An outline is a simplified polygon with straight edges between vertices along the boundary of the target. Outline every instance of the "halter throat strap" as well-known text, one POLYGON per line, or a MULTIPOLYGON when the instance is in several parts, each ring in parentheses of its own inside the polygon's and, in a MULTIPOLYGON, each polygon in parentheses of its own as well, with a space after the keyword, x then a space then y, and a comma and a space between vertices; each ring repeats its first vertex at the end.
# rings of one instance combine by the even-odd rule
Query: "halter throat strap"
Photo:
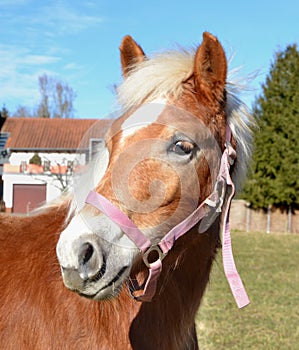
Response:
POLYGON ((222 155, 219 171, 214 189, 211 195, 202 202, 196 210, 192 212, 189 216, 173 228, 159 241, 151 242, 145 235, 120 209, 115 206, 107 199, 95 191, 91 191, 88 195, 85 202, 92 205, 102 212, 121 228, 121 229, 134 243, 141 251, 144 263, 149 268, 149 273, 146 281, 141 285, 135 280, 130 281, 130 290, 133 297, 139 301, 151 301, 156 292, 157 282, 162 270, 162 262, 166 255, 172 248, 177 239, 182 236, 193 227, 200 222, 198 229, 199 233, 205 232, 215 220, 217 216, 221 213, 226 194, 229 193, 226 202, 223 215, 222 240, 222 251, 224 271, 234 297, 239 308, 241 308, 249 304, 249 299, 235 265, 232 251, 231 242, 229 220, 229 214, 231 202, 235 191, 234 185, 230 175, 230 167, 233 163, 237 154, 230 144, 231 134, 230 128, 227 129, 225 149, 222 155), (151 262, 150 258, 154 253, 156 260, 151 262))

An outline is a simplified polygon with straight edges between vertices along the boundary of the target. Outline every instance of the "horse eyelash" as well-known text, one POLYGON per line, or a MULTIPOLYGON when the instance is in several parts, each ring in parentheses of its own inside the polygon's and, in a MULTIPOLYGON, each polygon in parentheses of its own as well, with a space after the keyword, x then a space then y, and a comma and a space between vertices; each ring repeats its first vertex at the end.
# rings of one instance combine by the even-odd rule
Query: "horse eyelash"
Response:
POLYGON ((169 152, 173 152, 179 155, 185 156, 183 155, 190 155, 195 148, 195 145, 189 141, 185 140, 178 140, 171 145, 169 149, 169 152), (176 151, 179 149, 181 149, 182 153, 176 151), (180 147, 179 145, 180 143, 180 147))

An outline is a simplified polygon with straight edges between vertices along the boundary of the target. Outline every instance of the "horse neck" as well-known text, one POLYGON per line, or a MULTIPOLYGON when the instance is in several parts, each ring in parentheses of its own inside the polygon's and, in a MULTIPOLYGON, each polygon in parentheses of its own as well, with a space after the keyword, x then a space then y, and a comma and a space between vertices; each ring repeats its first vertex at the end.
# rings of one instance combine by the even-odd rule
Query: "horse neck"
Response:
MULTIPOLYGON (((199 234, 196 227, 191 230, 178 240, 169 254, 163 261, 163 269, 160 278, 156 294, 152 301, 148 303, 143 303, 139 312, 133 322, 131 328, 131 342, 139 345, 135 348, 143 348, 144 344, 139 343, 141 339, 147 338, 149 342, 153 342, 153 335, 160 337, 159 349, 189 349, 190 343, 194 343, 196 338, 194 324, 196 313, 208 282, 212 263, 215 256, 218 244, 219 220, 204 234, 199 234)), ((154 348, 149 346, 149 349, 154 348)))

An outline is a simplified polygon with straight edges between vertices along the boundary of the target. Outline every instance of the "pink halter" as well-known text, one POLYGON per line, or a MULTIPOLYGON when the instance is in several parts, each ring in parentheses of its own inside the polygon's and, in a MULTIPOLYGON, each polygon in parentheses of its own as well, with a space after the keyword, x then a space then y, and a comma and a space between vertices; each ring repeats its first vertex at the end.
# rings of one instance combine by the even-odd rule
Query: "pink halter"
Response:
POLYGON ((230 176, 230 167, 234 162, 236 154, 230 143, 231 135, 231 131, 227 127, 226 147, 222 155, 220 168, 214 190, 211 195, 202 202, 197 209, 181 222, 170 230, 160 241, 154 243, 150 241, 122 211, 115 206, 106 198, 94 191, 91 191, 86 198, 86 203, 91 204, 106 215, 121 228, 126 235, 131 239, 140 250, 143 256, 143 261, 150 271, 146 281, 142 286, 138 285, 137 281, 131 283, 133 288, 131 292, 134 298, 139 301, 150 301, 155 294, 158 278, 162 270, 162 261, 173 246, 176 240, 187 232, 198 223, 202 220, 199 226, 199 232, 205 232, 208 227, 212 224, 221 211, 228 185, 230 188, 230 193, 227 199, 226 206, 224 211, 222 235, 222 250, 224 271, 234 297, 239 308, 246 306, 250 302, 240 277, 236 268, 232 251, 229 221, 229 214, 231 202, 235 191, 234 185, 230 176), (149 262, 149 254, 154 251, 157 258, 154 262, 149 262), (140 295, 136 294, 141 291, 144 292, 140 295))

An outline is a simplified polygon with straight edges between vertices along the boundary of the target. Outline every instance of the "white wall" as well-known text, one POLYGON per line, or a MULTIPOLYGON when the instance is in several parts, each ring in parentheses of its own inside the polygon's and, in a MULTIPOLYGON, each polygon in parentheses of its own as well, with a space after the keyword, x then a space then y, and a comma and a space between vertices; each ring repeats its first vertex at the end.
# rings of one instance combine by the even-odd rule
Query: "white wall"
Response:
MULTIPOLYGON (((51 165, 55 165, 54 166, 58 164, 62 165, 66 165, 66 164, 68 160, 77 162, 77 164, 83 165, 86 163, 85 154, 69 153, 38 153, 42 160, 42 162, 46 160, 51 162, 51 165)), ((20 165, 22 161, 27 161, 25 162, 29 163, 29 160, 33 157, 34 153, 32 152, 14 152, 10 155, 9 162, 12 165, 20 165)))
MULTIPOLYGON (((3 179, 3 199, 7 208, 13 208, 13 184, 30 184, 32 185, 47 184, 46 197, 47 202, 51 201, 61 195, 61 185, 55 176, 56 175, 38 174, 14 173, 4 173, 2 177, 3 179)), ((67 165, 67 161, 74 161, 75 165, 86 165, 86 158, 85 154, 69 153, 38 153, 41 158, 42 162, 47 161, 51 161, 51 166, 62 165, 67 165)), ((9 164, 19 166, 23 160, 28 164, 30 159, 34 156, 34 152, 14 152, 10 155, 9 164)))
POLYGON ((59 187, 59 182, 54 177, 45 175, 32 175, 20 173, 3 173, 3 199, 7 208, 13 208, 13 184, 27 184, 38 185, 47 183, 46 197, 46 201, 48 202, 53 200, 61 195, 61 191, 59 187))

